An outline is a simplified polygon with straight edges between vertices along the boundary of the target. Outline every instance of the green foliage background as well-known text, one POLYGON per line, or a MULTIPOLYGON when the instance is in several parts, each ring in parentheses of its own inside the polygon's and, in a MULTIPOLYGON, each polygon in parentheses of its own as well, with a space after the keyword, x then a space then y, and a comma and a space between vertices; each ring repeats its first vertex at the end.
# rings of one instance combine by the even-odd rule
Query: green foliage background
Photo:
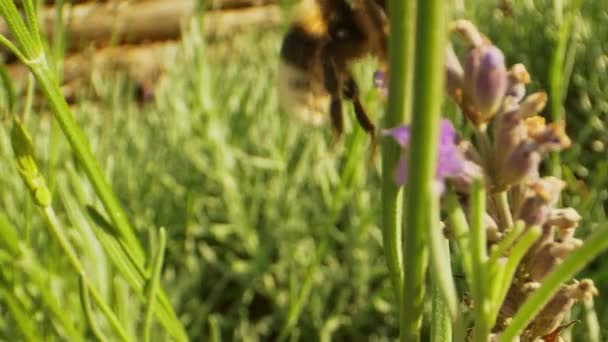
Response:
MULTIPOLYGON (((300 340, 387 340, 398 336, 396 314, 382 250, 379 223, 379 166, 367 164, 368 140, 351 116, 343 140, 336 143, 329 129, 308 128, 278 108, 275 83, 280 39, 285 27, 262 31, 253 29, 228 39, 206 41, 195 24, 186 29, 180 53, 150 103, 137 103, 131 82, 123 75, 114 75, 99 82, 77 102, 74 111, 142 241, 155 241, 154 231, 164 226, 168 233, 168 248, 161 280, 192 340, 267 340, 276 338, 283 330, 300 340)), ((9 124, 0 126, 0 225, 15 233, 28 253, 14 258, 2 244, 9 240, 0 237, 0 340, 67 340, 62 322, 70 322, 83 339, 91 338, 79 299, 77 275, 71 275, 64 255, 47 233, 45 226, 16 172, 9 137, 9 124), (57 299, 65 318, 52 309, 44 292, 57 299)), ((608 28, 605 24, 608 8, 601 0, 584 1, 568 42, 571 73, 565 68, 565 112, 573 147, 562 155, 563 174, 569 185, 562 203, 576 207, 585 219, 578 235, 583 236, 606 222, 606 200, 608 196, 608 161, 605 157, 608 77, 608 28)), ((53 190, 54 204, 89 272, 130 334, 139 336, 143 307, 111 265, 90 230, 95 223, 86 214, 86 206, 101 208, 64 141, 52 127, 49 112, 42 103, 26 120, 35 142, 37 154, 53 190)), ((465 16, 474 21, 506 54, 508 63, 525 62, 533 78, 532 89, 549 89, 550 64, 558 36, 553 0, 527 0, 505 12, 493 1, 468 1, 465 16)), ((601 293, 596 302, 600 322, 608 323, 608 266, 599 258, 583 274, 594 279, 601 293)), ((356 66, 366 105, 379 123, 383 109, 371 85, 372 62, 356 66)), ((107 324, 100 315, 94 315, 103 331, 109 333, 107 324)), ((576 336, 584 336, 585 324, 574 326, 576 336)), ((158 341, 166 338, 158 326, 158 341)))

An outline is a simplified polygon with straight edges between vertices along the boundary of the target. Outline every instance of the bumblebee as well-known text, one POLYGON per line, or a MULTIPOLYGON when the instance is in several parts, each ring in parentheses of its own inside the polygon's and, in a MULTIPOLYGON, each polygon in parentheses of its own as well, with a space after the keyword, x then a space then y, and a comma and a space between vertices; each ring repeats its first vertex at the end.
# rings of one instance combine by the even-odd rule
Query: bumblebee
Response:
POLYGON ((293 113, 305 121, 317 125, 325 121, 328 111, 330 120, 337 137, 342 134, 344 125, 342 103, 343 98, 352 102, 358 123, 372 138, 373 147, 376 143, 375 127, 360 100, 358 86, 350 70, 351 63, 369 55, 376 57, 382 65, 387 61, 387 52, 388 20, 385 2, 381 0, 303 0, 296 9, 294 19, 284 38, 280 52, 279 81, 279 96, 282 108, 293 113))

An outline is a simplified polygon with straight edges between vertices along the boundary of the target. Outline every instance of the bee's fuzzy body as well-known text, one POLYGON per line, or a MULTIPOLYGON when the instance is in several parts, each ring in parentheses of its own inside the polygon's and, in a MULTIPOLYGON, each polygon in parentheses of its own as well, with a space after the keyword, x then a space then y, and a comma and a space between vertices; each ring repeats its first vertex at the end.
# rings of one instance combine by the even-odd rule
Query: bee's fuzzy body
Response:
POLYGON ((294 114, 304 121, 319 126, 329 117, 338 135, 342 130, 342 112, 340 100, 345 97, 354 102, 358 121, 364 129, 372 134, 374 127, 360 103, 357 94, 357 86, 349 70, 351 63, 369 54, 376 56, 382 60, 386 59, 386 48, 387 22, 382 1, 376 0, 304 0, 296 9, 296 15, 283 41, 280 56, 278 87, 281 106, 287 111, 294 114))

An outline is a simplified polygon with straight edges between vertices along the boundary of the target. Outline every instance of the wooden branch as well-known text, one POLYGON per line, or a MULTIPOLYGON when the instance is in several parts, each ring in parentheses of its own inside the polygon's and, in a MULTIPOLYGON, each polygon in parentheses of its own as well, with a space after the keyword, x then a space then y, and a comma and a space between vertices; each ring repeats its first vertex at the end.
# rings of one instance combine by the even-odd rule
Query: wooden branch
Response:
MULTIPOLYGON (((135 1, 116 0, 100 3, 95 2, 66 7, 63 14, 69 36, 69 51, 77 51, 91 45, 102 46, 174 39, 180 36, 182 23, 196 13, 197 0, 141 0, 135 1)), ((225 34, 238 27, 243 27, 249 25, 275 25, 279 22, 281 14, 278 6, 260 6, 222 11, 210 11, 203 15, 206 31, 216 35, 225 34)), ((56 18, 56 13, 54 9, 48 9, 41 12, 42 27, 47 36, 52 36, 56 18)), ((241 5, 249 3, 267 2, 275 0, 212 0, 220 4, 231 6, 241 5)), ((0 22, 0 33, 8 36, 8 29, 4 22, 0 22)))
MULTIPOLYGON (((276 3, 276 0, 206 0, 203 3, 206 5, 206 9, 224 9, 240 7, 244 7, 257 6, 276 3)), ((64 0, 64 4, 68 5, 71 4, 73 5, 87 3, 104 3, 108 2, 125 1, 123 0, 64 0)), ((44 10, 54 10, 49 7, 53 6, 58 2, 55 0, 44 0, 42 5, 46 6, 44 10)), ((133 3, 138 2, 145 2, 151 0, 128 0, 133 3)), ((16 1, 17 7, 21 9, 21 1, 16 1)), ((179 1, 181 0, 174 0, 179 1)))
MULTIPOLYGON (((179 47, 179 40, 167 40, 145 43, 138 45, 127 45, 111 46, 98 49, 90 48, 67 56, 63 63, 63 94, 69 99, 74 99, 77 92, 88 84, 91 75, 105 74, 113 70, 127 73, 129 77, 146 89, 153 88, 158 78, 166 69, 166 62, 175 61, 179 47)), ((236 10, 212 11, 204 15, 202 32, 208 37, 224 37, 252 27, 258 27, 266 25, 277 26, 281 20, 281 11, 277 6, 272 5, 246 9, 236 10)), ((28 73, 27 68, 20 63, 15 63, 8 66, 9 75, 12 80, 19 81, 25 80, 28 73)))

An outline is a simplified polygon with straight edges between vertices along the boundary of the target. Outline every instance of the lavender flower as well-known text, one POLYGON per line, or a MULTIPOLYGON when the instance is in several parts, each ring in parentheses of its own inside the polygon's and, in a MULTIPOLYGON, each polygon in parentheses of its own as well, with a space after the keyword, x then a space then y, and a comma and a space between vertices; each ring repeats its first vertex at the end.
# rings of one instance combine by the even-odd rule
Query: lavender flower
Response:
POLYGON ((388 82, 387 75, 386 71, 378 70, 374 72, 373 78, 374 86, 379 90, 382 95, 382 97, 386 99, 388 95, 388 82))
POLYGON ((469 116, 475 122, 486 122, 492 118, 501 105, 507 89, 508 77, 503 54, 501 50, 492 45, 488 45, 472 49, 469 53, 465 65, 464 89, 466 101, 469 101, 467 107, 474 106, 475 110, 469 110, 469 116))
MULTIPOLYGON (((462 151, 456 143, 456 134, 454 128, 449 120, 443 119, 441 122, 441 127, 437 168, 435 177, 437 190, 442 193, 444 189, 444 180, 450 178, 455 178, 470 173, 466 163, 467 161, 462 151)), ((408 176, 408 160, 407 149, 409 145, 411 137, 411 127, 408 125, 403 125, 395 128, 384 130, 382 134, 392 137, 404 150, 398 163, 395 174, 395 180, 400 185, 405 184, 408 176)))

